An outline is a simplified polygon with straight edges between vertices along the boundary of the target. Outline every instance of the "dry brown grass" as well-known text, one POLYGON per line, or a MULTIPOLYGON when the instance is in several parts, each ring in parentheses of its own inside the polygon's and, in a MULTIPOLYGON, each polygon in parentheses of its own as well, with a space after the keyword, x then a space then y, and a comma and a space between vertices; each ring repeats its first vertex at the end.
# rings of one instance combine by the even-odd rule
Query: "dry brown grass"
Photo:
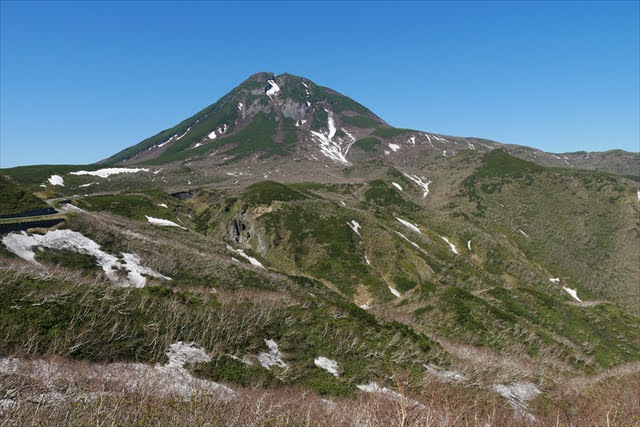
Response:
MULTIPOLYGON (((159 393, 157 387, 147 387, 143 382, 131 388, 131 366, 125 364, 111 365, 97 365, 58 358, 42 363, 22 363, 17 371, 0 374, 0 425, 202 425, 247 426, 252 425, 287 426, 317 425, 322 426, 509 426, 539 425, 544 426, 639 425, 640 403, 640 375, 633 371, 622 377, 611 376, 600 380, 586 381, 586 387, 578 393, 561 387, 551 396, 553 400, 539 399, 528 408, 535 417, 535 421, 513 413, 510 407, 499 397, 483 390, 434 382, 424 384, 422 395, 405 398, 379 393, 362 393, 351 399, 326 400, 314 393, 298 388, 236 388, 236 395, 232 399, 194 386, 191 396, 159 393)), ((403 392, 403 381, 396 380, 396 390, 403 392)))

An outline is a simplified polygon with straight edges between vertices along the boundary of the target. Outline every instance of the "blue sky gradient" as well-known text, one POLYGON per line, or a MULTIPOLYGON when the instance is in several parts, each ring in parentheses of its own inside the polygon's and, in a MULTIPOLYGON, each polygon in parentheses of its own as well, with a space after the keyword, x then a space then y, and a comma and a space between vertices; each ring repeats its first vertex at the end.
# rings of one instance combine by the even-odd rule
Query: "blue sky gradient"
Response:
POLYGON ((473 136, 536 147, 551 152, 608 150, 614 148, 639 151, 640 129, 639 2, 355 2, 351 3, 249 2, 0 2, 0 167, 40 163, 93 163, 175 124, 218 99, 250 75, 260 71, 301 75, 361 102, 392 125, 458 136, 473 136))

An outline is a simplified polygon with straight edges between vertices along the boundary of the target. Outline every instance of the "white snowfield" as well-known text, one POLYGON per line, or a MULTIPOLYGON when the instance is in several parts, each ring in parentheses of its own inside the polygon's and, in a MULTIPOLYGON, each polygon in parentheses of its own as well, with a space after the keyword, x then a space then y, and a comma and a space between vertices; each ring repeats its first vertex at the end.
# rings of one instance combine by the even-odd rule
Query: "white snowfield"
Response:
POLYGON ((167 226, 178 227, 183 229, 186 230, 186 228, 174 222, 169 220, 152 217, 145 215, 149 223, 160 226, 167 226))
POLYGON ((471 240, 468 240, 467 245, 469 251, 473 250, 471 248, 471 240))
POLYGON ((287 364, 282 360, 282 356, 275 341, 271 339, 264 341, 269 349, 268 353, 264 352, 258 353, 258 360, 261 365, 266 369, 271 370, 271 367, 276 366, 283 368, 287 367, 287 364))
POLYGON ((248 255, 241 249, 235 249, 228 245, 227 244, 227 249, 238 254, 250 262, 252 265, 264 268, 264 266, 255 258, 248 255))
POLYGON ((392 287, 390 286, 388 286, 389 289, 392 294, 398 298, 400 298, 402 297, 401 293, 392 287))
POLYGON ((440 236, 450 247, 451 251, 457 255, 459 254, 455 245, 450 242, 446 237, 442 236, 440 236))
POLYGON ((550 278, 549 281, 553 283, 558 283, 560 282, 560 278, 556 277, 557 278, 550 278))
POLYGON ((353 220, 351 222, 347 222, 347 225, 359 236, 361 236, 359 230, 361 227, 361 226, 357 221, 353 220))
POLYGON ((411 230, 419 234, 422 234, 417 225, 411 223, 405 220, 398 217, 396 217, 397 220, 411 230))
POLYGON ((398 190, 402 192, 403 190, 402 186, 395 182, 392 182, 392 185, 398 189, 398 190))
POLYGON ((400 146, 398 144, 390 143, 388 145, 390 149, 394 152, 398 151, 400 148, 400 146))
POLYGON ((98 184, 98 182, 90 182, 90 183, 79 185, 80 188, 87 187, 92 186, 90 185, 98 184))
MULTIPOLYGON (((125 363, 91 364, 89 371, 85 372, 82 365, 78 370, 63 361, 37 359, 32 361, 14 358, 0 358, 0 374, 10 375, 18 373, 53 387, 56 382, 76 377, 80 383, 91 378, 102 378, 108 383, 114 384, 128 392, 141 391, 148 391, 157 396, 167 397, 178 394, 183 400, 188 400, 197 392, 219 393, 224 400, 230 400, 236 396, 236 392, 227 386, 211 381, 194 378, 184 367, 186 363, 210 362, 210 357, 201 349, 190 344, 178 342, 167 348, 168 363, 164 365, 158 364, 154 366, 142 363, 125 363)), ((89 393, 88 398, 96 398, 89 393)))
POLYGON ((338 369, 338 363, 335 361, 322 356, 320 356, 314 360, 315 365, 322 369, 326 370, 334 376, 337 377, 339 376, 338 369))
POLYGON ((423 192, 423 199, 424 197, 425 199, 429 192, 429 184, 431 184, 431 181, 424 177, 421 177, 417 175, 413 175, 409 174, 403 172, 403 175, 412 181, 421 188, 422 188, 423 192))
POLYGON ((211 132, 207 135, 209 139, 215 139, 217 137, 216 132, 214 129, 212 132, 211 132))
POLYGON ((71 175, 84 175, 97 176, 102 178, 106 178, 112 175, 127 173, 149 172, 149 168, 105 168, 94 171, 85 171, 83 170, 74 172, 70 172, 71 175))
POLYGON ((573 298, 577 301, 579 302, 583 302, 582 301, 577 295, 577 290, 575 289, 568 288, 564 286, 563 285, 562 289, 566 292, 573 298))
POLYGON ((109 280, 123 287, 145 287, 147 280, 145 275, 164 280, 172 279, 141 265, 139 256, 134 253, 122 253, 122 260, 111 254, 102 251, 99 244, 77 232, 70 230, 52 230, 43 235, 36 234, 28 235, 24 232, 20 233, 10 233, 2 238, 2 243, 14 254, 28 261, 40 265, 35 259, 34 247, 48 248, 62 250, 67 250, 92 256, 96 259, 96 263, 101 267, 109 280), (117 274, 119 270, 127 271, 126 280, 117 274))
POLYGON ((49 184, 51 185, 60 186, 64 186, 64 182, 63 178, 59 175, 51 175, 48 179, 49 184))
POLYGON ((356 140, 353 136, 344 129, 342 129, 346 136, 345 138, 335 138, 336 129, 332 111, 327 111, 328 115, 328 129, 327 133, 322 132, 310 131, 313 139, 318 143, 321 153, 330 159, 338 163, 346 165, 350 165, 350 162, 345 158, 350 148, 356 140))
POLYGON ((268 80, 268 84, 270 85, 269 89, 266 91, 266 95, 270 97, 274 96, 280 91, 280 87, 272 80, 268 80))
POLYGON ((640 189, 637 190, 637 196, 639 202, 640 200, 640 189))
POLYGON ((414 146, 416 141, 416 137, 415 136, 411 136, 408 140, 407 142, 411 145, 414 146))
POLYGON ((168 208, 168 206, 164 203, 158 204, 159 208, 160 207, 168 208))

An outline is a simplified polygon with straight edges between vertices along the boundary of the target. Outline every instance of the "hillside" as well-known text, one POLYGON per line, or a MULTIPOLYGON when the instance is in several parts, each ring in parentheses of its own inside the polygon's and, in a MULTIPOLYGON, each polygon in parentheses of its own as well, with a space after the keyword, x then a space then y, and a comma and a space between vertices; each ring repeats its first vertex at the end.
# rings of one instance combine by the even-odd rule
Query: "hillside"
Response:
POLYGON ((93 165, 32 166, 2 170, 8 212, 48 203, 65 215, 63 224, 0 235, 0 331, 5 338, 0 344, 0 418, 57 425, 71 414, 82 423, 95 423, 103 417, 114 424, 167 421, 183 425, 217 418, 221 424, 428 425, 604 425, 615 408, 615 424, 633 424, 638 411, 640 371, 640 201, 638 153, 551 153, 474 138, 462 138, 391 127, 360 103, 299 76, 257 73, 212 105, 174 126, 93 165))

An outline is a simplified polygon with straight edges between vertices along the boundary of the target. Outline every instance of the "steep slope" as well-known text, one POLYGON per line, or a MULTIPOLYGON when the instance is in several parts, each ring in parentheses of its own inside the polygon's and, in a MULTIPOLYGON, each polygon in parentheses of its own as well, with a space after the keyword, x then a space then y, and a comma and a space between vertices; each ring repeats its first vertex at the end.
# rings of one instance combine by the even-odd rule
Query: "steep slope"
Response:
POLYGON ((319 86, 307 79, 286 74, 276 76, 269 73, 259 73, 252 76, 215 103, 175 126, 141 142, 107 159, 104 163, 128 163, 143 162, 151 164, 160 164, 195 156, 212 151, 219 151, 236 160, 257 153, 264 157, 275 155, 286 155, 294 152, 297 143, 305 136, 316 140, 323 145, 325 152, 332 155, 335 159, 346 163, 344 156, 363 128, 375 128, 386 125, 382 120, 360 104, 330 89, 319 86))

